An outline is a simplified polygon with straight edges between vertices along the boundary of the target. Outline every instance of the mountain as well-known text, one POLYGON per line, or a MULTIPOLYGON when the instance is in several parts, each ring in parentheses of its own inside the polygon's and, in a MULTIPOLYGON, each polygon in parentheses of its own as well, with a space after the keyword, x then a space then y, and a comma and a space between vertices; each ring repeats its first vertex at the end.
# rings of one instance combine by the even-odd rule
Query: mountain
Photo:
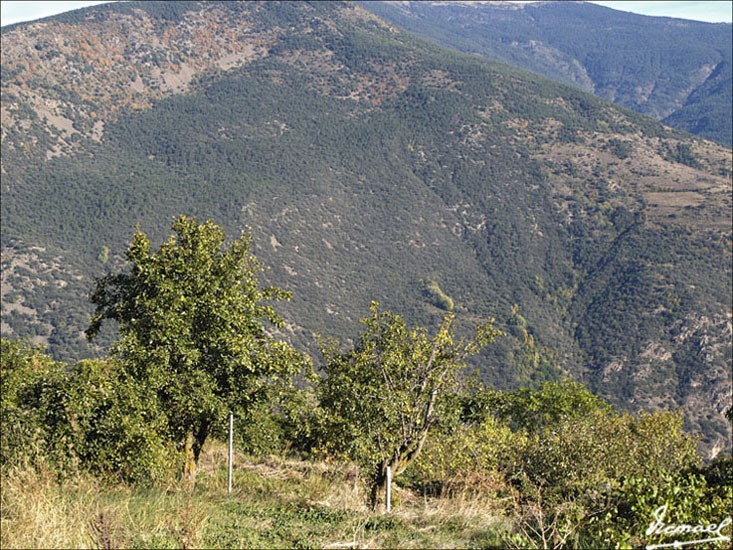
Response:
POLYGON ((500 389, 569 377, 582 380, 615 405, 630 409, 685 406, 687 428, 702 434, 704 447, 712 452, 729 440, 729 428, 721 414, 731 400, 731 149, 686 134, 569 86, 495 62, 445 49, 399 30, 353 3, 124 2, 104 5, 2 29, 2 334, 46 344, 55 357, 68 360, 106 353, 112 330, 93 348, 82 338, 91 310, 86 298, 95 278, 124 267, 123 254, 137 223, 153 242, 162 242, 178 213, 216 220, 232 238, 250 226, 258 258, 271 267, 266 280, 295 292, 292 301, 277 309, 289 321, 282 335, 317 358, 316 334, 353 339, 372 299, 415 322, 435 328, 452 302, 460 327, 492 315, 505 333, 475 364, 484 379, 500 389))
POLYGON ((663 17, 652 17, 623 12, 584 2, 539 2, 520 4, 505 2, 362 2, 363 7, 398 26, 446 46, 508 63, 578 87, 623 106, 651 116, 669 125, 730 146, 733 142, 731 65, 733 37, 731 24, 717 24, 663 17))

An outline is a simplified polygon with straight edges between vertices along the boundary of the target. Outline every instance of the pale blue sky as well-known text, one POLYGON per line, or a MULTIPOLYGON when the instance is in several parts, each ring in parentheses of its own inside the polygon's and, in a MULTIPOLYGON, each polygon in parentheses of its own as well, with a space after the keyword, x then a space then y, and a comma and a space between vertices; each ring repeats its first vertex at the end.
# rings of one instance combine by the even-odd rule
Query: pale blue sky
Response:
POLYGON ((618 10, 627 11, 652 16, 663 16, 711 22, 724 22, 731 23, 733 16, 733 1, 636 1, 594 1, 593 3, 618 10))
POLYGON ((2 26, 19 22, 37 19, 80 8, 98 4, 107 3, 103 1, 10 1, 2 0, 0 3, 0 20, 2 26))
MULTIPOLYGON (((597 1, 592 3, 606 6, 615 9, 655 16, 664 16, 713 22, 731 22, 733 13, 733 1, 710 1, 706 0, 688 1, 636 1, 597 1)), ((79 8, 107 2, 91 1, 19 1, 1 0, 0 5, 0 22, 2 26, 22 21, 32 20, 79 8)))

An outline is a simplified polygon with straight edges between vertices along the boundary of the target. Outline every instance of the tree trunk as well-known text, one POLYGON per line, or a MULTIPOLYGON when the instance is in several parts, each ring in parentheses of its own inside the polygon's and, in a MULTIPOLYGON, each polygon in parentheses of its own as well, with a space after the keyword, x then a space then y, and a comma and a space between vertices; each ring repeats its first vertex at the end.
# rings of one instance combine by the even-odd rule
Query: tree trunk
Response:
POLYGON ((383 514, 386 510, 386 494, 387 476, 386 472, 387 464, 386 462, 378 466, 373 481, 370 499, 371 508, 376 513, 383 514))
POLYGON ((424 435, 417 446, 408 451, 404 450, 397 460, 385 461, 376 468, 371 491, 370 502, 372 510, 377 513, 385 513, 386 507, 387 466, 391 467, 393 478, 405 471, 419 454, 422 448, 425 439, 424 435))
POLYGON ((195 436, 193 443, 193 449, 194 459, 196 463, 197 463, 204 444, 209 434, 210 425, 208 421, 203 421, 199 427, 196 431, 195 436))
POLYGON ((196 473, 196 458, 194 452, 194 437, 192 428, 188 429, 184 450, 184 455, 185 459, 184 466, 184 478, 189 481, 194 481, 196 473))
POLYGON ((387 463, 385 462, 376 467, 377 468, 372 483, 372 492, 369 501, 373 511, 379 514, 385 513, 387 506, 386 498, 387 486, 387 463))

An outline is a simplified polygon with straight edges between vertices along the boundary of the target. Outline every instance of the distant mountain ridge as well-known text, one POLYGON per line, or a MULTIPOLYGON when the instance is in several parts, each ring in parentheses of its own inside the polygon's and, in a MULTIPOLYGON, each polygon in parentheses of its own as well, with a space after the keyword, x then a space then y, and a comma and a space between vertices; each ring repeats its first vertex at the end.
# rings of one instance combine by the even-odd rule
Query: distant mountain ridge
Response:
POLYGON ((708 23, 664 17, 651 17, 615 10, 585 2, 538 2, 523 4, 503 2, 385 2, 362 2, 363 7, 398 26, 446 46, 505 62, 581 88, 620 105, 654 117, 664 123, 730 146, 733 142, 731 76, 732 25, 728 23, 708 23))
POLYGON ((168 235, 170 221, 179 213, 217 221, 231 237, 251 226, 258 257, 269 266, 268 281, 294 291, 293 300, 279 309, 288 322, 282 335, 317 357, 316 334, 353 339, 372 299, 416 322, 434 328, 451 303, 460 327, 492 315, 506 335, 474 364, 489 383, 503 389, 569 377, 581 380, 616 405, 632 409, 685 406, 687 429, 700 433, 710 453, 730 438, 722 413, 731 400, 731 151, 570 87, 499 63, 448 50, 403 32, 353 3, 125 2, 90 8, 2 31, 2 334, 46 344, 56 357, 69 360, 106 351, 88 346, 82 336, 91 309, 86 299, 94 278, 123 267, 122 255, 137 222, 156 244, 168 235))

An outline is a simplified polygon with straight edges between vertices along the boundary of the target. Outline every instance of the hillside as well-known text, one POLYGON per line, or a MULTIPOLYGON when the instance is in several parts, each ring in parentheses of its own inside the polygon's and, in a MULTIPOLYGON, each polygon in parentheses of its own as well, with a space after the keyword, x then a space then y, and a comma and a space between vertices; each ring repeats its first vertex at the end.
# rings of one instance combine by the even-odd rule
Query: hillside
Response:
POLYGON ((578 87, 623 106, 654 117, 666 124, 730 146, 733 142, 731 80, 731 45, 733 41, 731 24, 716 24, 662 17, 652 17, 623 12, 584 2, 540 2, 521 4, 502 2, 362 2, 363 7, 398 26, 446 46, 505 62, 578 87))
POLYGON ((179 213, 216 220, 234 238, 245 225, 252 229, 257 256, 269 267, 268 281, 295 292, 292 302, 278 309, 288 321, 284 336, 315 355, 317 334, 353 339, 372 299, 422 325, 436 326, 450 297, 461 324, 493 315, 506 335, 476 363, 486 381, 502 389, 567 377, 581 379, 614 404, 630 409, 686 406, 687 428, 703 434, 706 450, 729 445, 729 428, 721 414, 731 400, 731 150, 693 137, 578 90, 517 69, 433 45, 398 30, 353 3, 126 3, 100 6, 2 30, 2 334, 46 343, 55 357, 67 360, 106 352, 87 345, 82 336, 91 311, 86 299, 94 278, 118 269, 136 223, 157 243, 167 236, 171 220, 179 213))

